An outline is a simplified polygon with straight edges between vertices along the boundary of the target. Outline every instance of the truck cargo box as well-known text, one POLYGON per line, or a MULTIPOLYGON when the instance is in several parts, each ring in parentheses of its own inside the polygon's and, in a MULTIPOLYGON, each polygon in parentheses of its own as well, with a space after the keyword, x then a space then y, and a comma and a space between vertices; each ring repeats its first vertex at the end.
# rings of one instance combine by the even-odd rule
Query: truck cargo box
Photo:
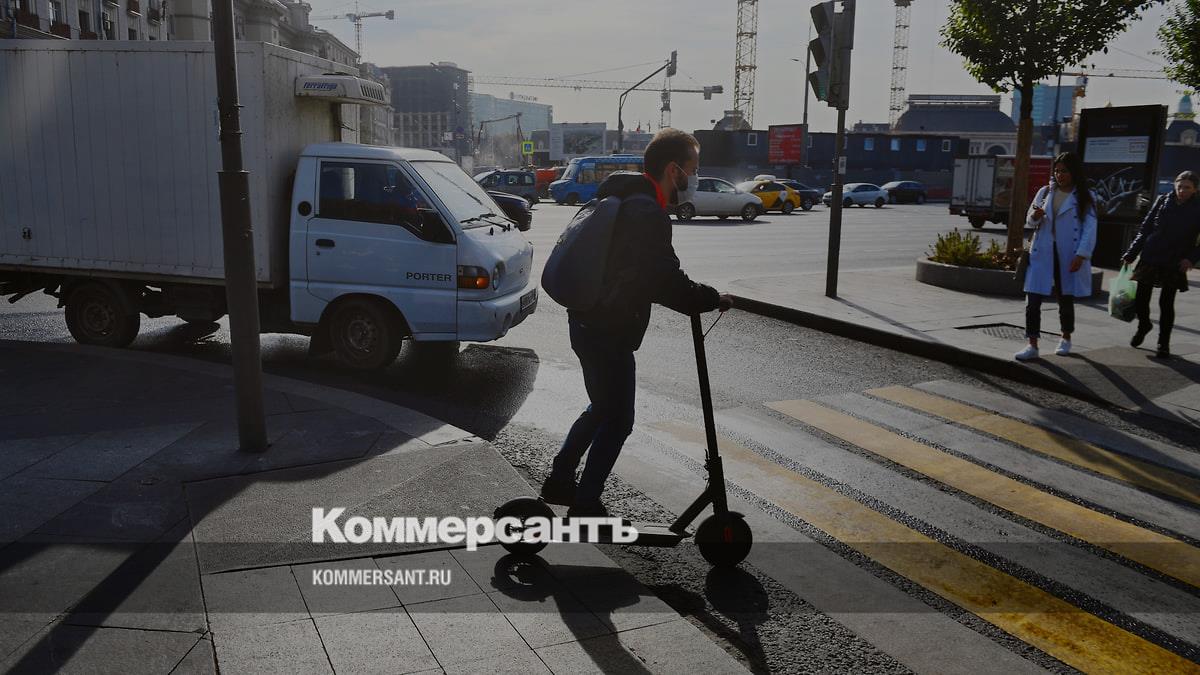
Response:
MULTIPOLYGON (((51 269, 153 280, 183 278, 220 284, 224 275, 218 184, 220 158, 213 45, 203 42, 13 41, 0 43, 0 261, 0 269, 51 269)), ((321 97, 336 86, 297 86, 316 75, 353 72, 349 67, 265 43, 237 43, 245 169, 249 171, 257 278, 261 286, 280 288, 288 284, 287 236, 292 178, 300 151, 311 142, 357 141, 357 111, 342 98, 321 97)), ((382 98, 382 90, 367 92, 362 97, 382 98)))

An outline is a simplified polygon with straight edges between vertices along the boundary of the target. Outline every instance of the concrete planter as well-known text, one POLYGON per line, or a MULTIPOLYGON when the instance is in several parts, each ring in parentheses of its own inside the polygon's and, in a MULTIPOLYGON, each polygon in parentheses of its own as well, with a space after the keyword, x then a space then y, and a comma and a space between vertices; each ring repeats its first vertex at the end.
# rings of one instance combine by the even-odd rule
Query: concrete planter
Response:
MULTIPOLYGON (((1017 280, 1011 270, 996 270, 958 266, 934 262, 922 256, 917 260, 916 280, 922 283, 965 292, 1014 297, 1023 297, 1023 280, 1017 280)), ((1103 272, 1099 270, 1092 270, 1093 295, 1100 293, 1103 272)))

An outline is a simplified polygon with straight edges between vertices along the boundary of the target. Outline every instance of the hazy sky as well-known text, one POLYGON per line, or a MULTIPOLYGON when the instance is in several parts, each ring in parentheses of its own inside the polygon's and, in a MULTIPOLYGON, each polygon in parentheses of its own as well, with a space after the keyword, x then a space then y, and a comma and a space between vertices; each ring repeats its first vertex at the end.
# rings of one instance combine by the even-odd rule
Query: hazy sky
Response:
MULTIPOLYGON (((640 1, 626 0, 497 0, 361 0, 360 12, 395 9, 396 19, 371 18, 363 21, 364 58, 385 67, 451 61, 477 74, 531 77, 563 77, 666 59, 672 49, 679 51, 679 75, 673 80, 676 88, 695 88, 722 83, 726 93, 705 102, 700 94, 675 94, 671 125, 689 130, 709 127, 732 103, 737 0, 640 1)), ((754 127, 801 121, 804 90, 802 82, 811 1, 760 0, 754 127)), ((849 121, 887 122, 895 10, 890 0, 858 0, 849 121)), ((909 93, 990 94, 964 71, 960 59, 937 44, 951 4, 946 0, 914 0, 906 86, 909 93)), ((615 129, 618 92, 530 88, 515 91, 553 105, 555 122, 605 121, 615 129)), ((1098 67, 1153 69, 1158 59, 1148 53, 1157 47, 1156 31, 1166 10, 1155 7, 1110 45, 1109 54, 1096 54, 1088 61, 1098 67)), ((1162 103, 1175 107, 1181 86, 1167 80, 1091 79, 1084 107, 1162 103)), ((659 96, 653 91, 631 94, 624 110, 627 128, 635 127, 638 120, 659 124, 659 96)), ((832 132, 836 113, 816 100, 810 101, 810 128, 832 132)), ((637 81, 655 69, 653 64, 594 74, 586 78, 637 81)), ((355 4, 339 0, 312 0, 314 17, 355 11, 355 4)), ((353 47, 355 34, 349 20, 315 21, 353 47)), ((507 96, 512 88, 477 85, 478 92, 507 96)), ((1002 108, 1010 111, 1007 95, 1002 108)))

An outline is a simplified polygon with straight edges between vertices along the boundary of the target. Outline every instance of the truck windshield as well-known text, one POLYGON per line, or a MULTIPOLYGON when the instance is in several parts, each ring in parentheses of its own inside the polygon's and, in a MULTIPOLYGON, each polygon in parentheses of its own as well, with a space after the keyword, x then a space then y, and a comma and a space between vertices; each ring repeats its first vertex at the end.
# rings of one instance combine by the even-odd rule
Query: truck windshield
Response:
MULTIPOLYGON (((484 190, 457 165, 448 161, 415 161, 410 163, 465 229, 498 224, 478 218, 483 215, 501 213, 500 209, 484 190)), ((493 220, 503 222, 498 218, 493 220)))

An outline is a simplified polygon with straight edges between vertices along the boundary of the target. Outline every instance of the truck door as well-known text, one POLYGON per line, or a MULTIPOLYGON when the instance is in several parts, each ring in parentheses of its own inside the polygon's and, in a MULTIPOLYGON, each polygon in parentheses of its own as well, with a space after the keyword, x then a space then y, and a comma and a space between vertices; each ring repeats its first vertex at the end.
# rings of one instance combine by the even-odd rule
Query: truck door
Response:
POLYGON ((447 339, 457 331, 456 245, 429 202, 398 164, 360 160, 320 160, 317 209, 307 226, 307 282, 309 293, 329 303, 346 294, 366 294, 389 299, 400 310, 415 335, 447 339))

